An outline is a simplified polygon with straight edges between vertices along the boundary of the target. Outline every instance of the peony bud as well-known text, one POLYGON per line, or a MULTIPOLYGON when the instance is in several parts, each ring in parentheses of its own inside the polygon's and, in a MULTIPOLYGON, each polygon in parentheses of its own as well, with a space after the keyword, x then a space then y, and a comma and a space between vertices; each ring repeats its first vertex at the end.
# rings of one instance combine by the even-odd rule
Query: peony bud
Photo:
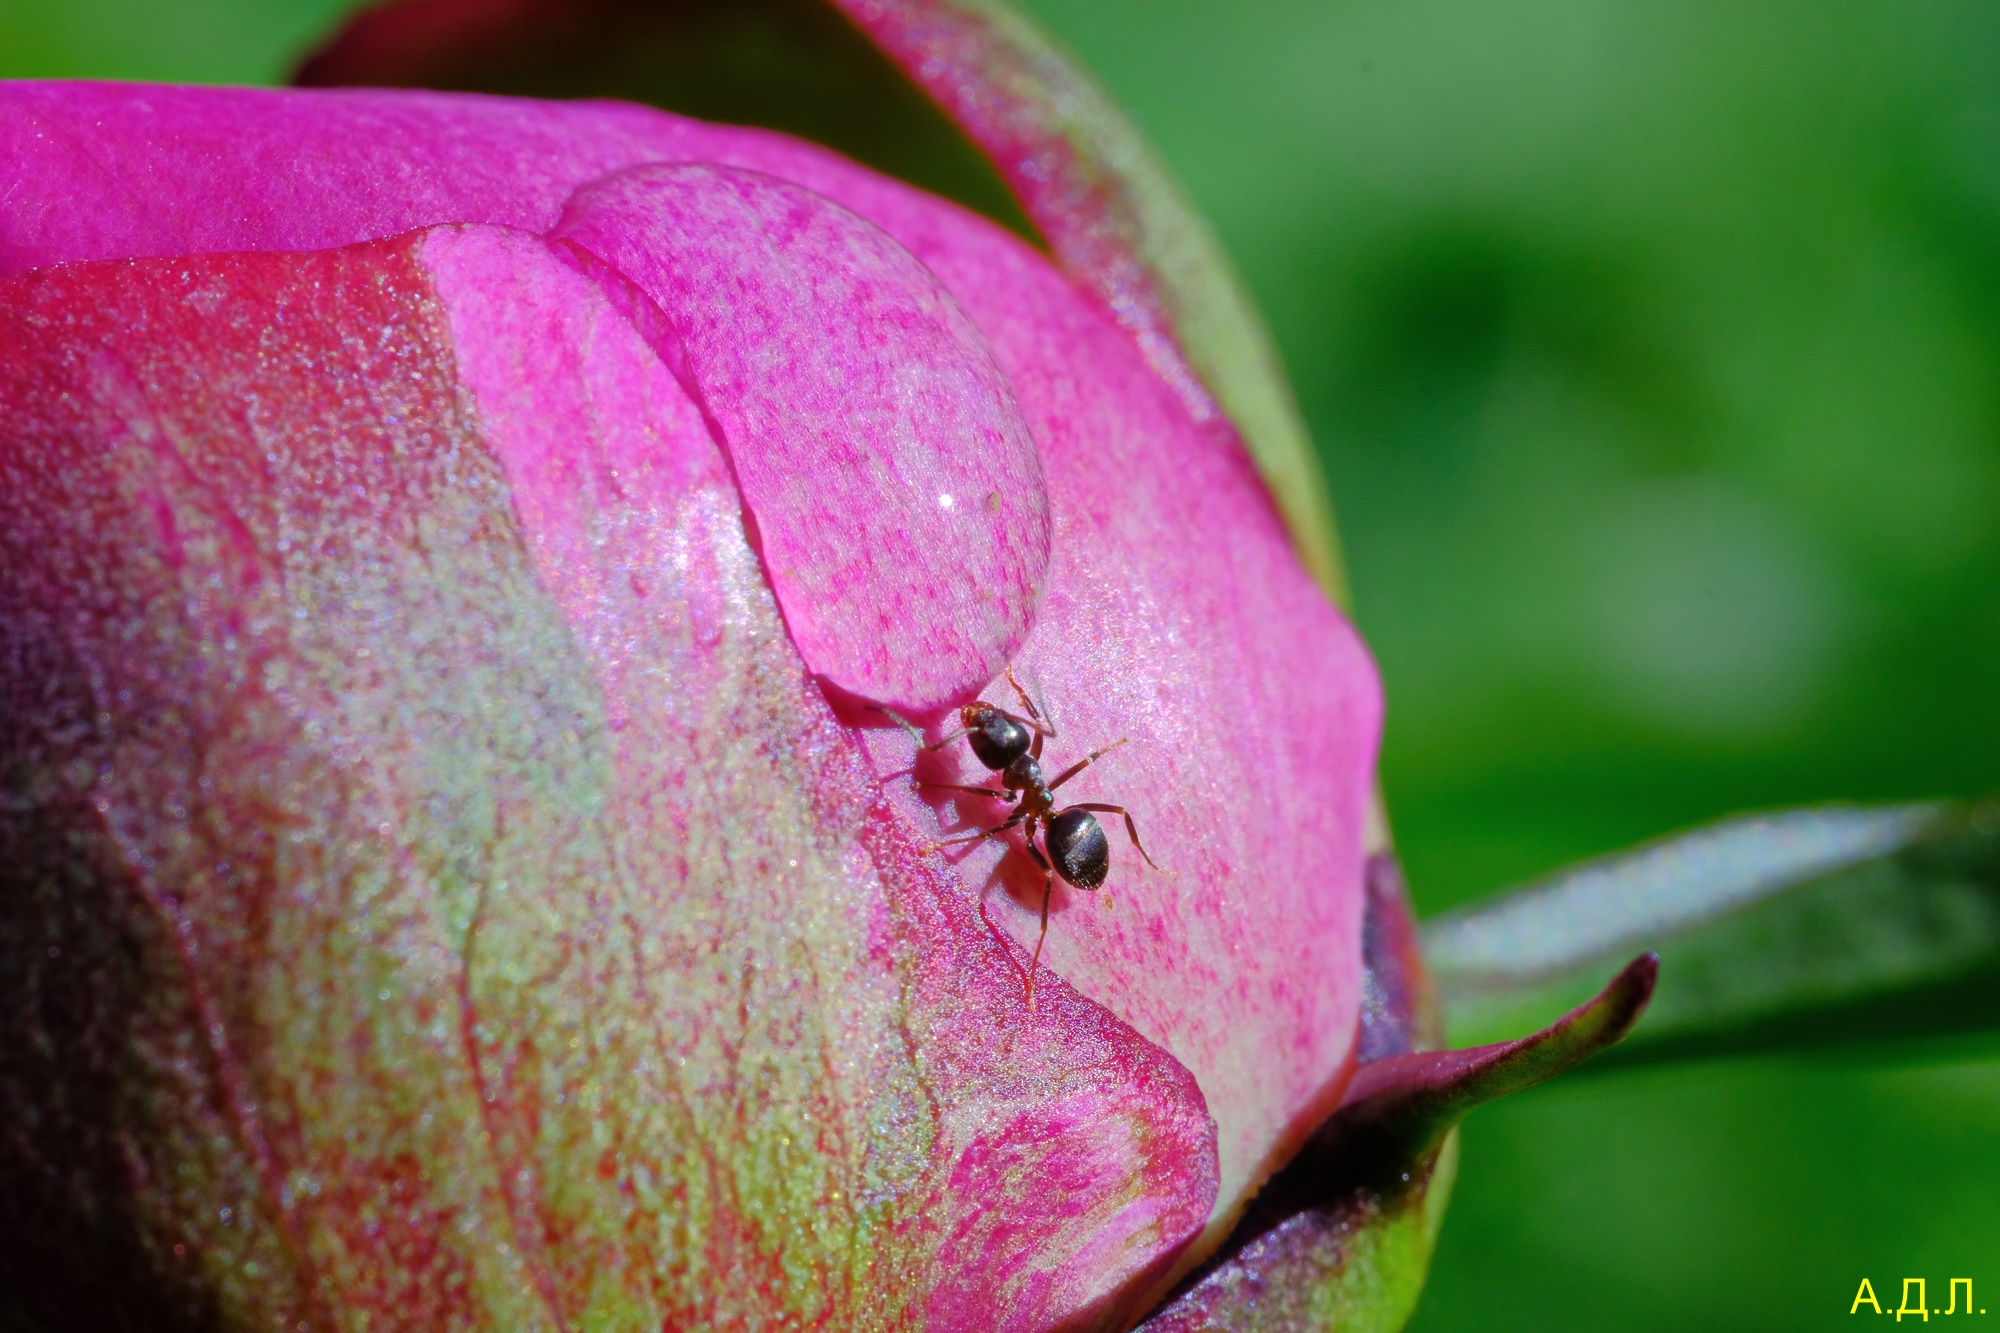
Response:
POLYGON ((303 93, 23 84, 0 87, 0 144, 13 169, 0 249, 0 687, 0 1277, 35 1314, 78 1327, 853 1327, 1019 1330, 1125 1326, 1219 1242, 1254 1190, 1336 1106, 1352 1072, 1360 1002, 1363 833, 1381 711, 1368 655, 1303 569, 1236 436, 1196 417, 1126 329, 1029 246, 979 218, 800 142, 636 109, 410 93, 303 93), (1046 882, 1018 837, 935 846, 1005 818, 1002 802, 912 786, 992 780, 958 745, 920 763, 882 706, 942 729, 975 696, 1017 711, 1009 665, 1053 716, 1052 766, 1124 740, 1057 794, 1130 810, 1158 873, 1107 814, 1113 870, 1098 896, 1056 883, 1034 1007, 1022 989, 1046 882))

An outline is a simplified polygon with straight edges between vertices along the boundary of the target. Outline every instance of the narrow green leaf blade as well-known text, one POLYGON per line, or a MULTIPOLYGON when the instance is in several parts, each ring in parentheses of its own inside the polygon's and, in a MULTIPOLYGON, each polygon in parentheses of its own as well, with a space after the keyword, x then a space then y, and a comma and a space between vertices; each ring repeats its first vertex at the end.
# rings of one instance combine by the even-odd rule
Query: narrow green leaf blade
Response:
POLYGON ((1647 1015, 1614 1060, 1686 1058, 1736 1051, 1861 1045, 2000 1030, 2000 800, 1870 808, 1832 807, 1741 817, 1574 868, 1550 879, 1426 923, 1424 941, 1454 1044, 1486 1042, 1540 1025, 1588 995, 1609 966, 1639 950, 1656 950, 1662 958, 1659 991, 1647 1015))

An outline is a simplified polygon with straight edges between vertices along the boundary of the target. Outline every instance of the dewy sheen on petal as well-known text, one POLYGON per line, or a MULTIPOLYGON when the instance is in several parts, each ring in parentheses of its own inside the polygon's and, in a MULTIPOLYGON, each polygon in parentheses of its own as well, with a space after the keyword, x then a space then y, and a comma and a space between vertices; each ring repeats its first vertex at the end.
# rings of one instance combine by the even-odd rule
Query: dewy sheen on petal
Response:
POLYGON ((65 262, 211 252, 319 249, 388 237, 426 224, 477 222, 544 231, 555 224, 575 189, 606 174, 649 163, 704 162, 746 168, 798 183, 866 217, 927 262, 927 238, 960 235, 1026 248, 1003 229, 958 206, 868 170, 822 147, 759 129, 705 123, 630 104, 561 102, 403 90, 300 90, 74 82, 0 81, 0 163, 7 164, 7 206, 0 209, 0 274, 65 262))
POLYGON ((1027 636, 1051 550, 1048 500, 1035 445, 984 339, 930 272, 880 228, 807 189, 752 172, 705 165, 661 165, 620 172, 579 189, 552 235, 581 248, 634 283, 665 314, 668 364, 679 362, 727 450, 770 580, 800 653, 815 672, 861 698, 922 712, 962 700, 994 677, 1027 636))
MULTIPOLYGON (((931 887, 886 896, 911 924, 912 1042, 919 1053, 963 1052, 923 1071, 953 1115, 951 1168, 928 1214, 953 1237, 930 1300, 969 1327, 997 1304, 1062 1312, 1119 1284, 1091 1255, 1114 1190, 1060 1214, 1002 1208, 1063 1161, 1072 1180, 1116 1140, 1078 1141, 1089 1118, 1053 1109, 1073 1077, 1111 1090, 1164 1051, 1200 1084, 1132 1103, 1180 1109, 1139 1115, 1130 1217, 1164 1206, 1152 1240, 1137 1230, 1128 1257, 1150 1265, 1208 1217, 1210 1239, 1345 1086, 1359 1004, 1362 826, 1380 721, 1380 686, 1354 631, 1311 588, 1248 461, 1230 438, 1193 422, 1122 330, 1030 248, 986 222, 802 143, 625 106, 378 92, 326 94, 91 85, 0 85, 0 159, 22 161, 21 207, 0 208, 0 268, 191 250, 311 250, 441 221, 497 222, 545 232, 580 185, 648 161, 722 162, 781 175, 866 217, 907 248, 971 316, 1029 425, 1049 490, 1054 540, 1039 610, 1015 662, 1059 719, 1059 763, 1124 736, 1131 742, 1063 788, 1063 798, 1127 804, 1167 877, 1143 866, 1112 819, 1114 913, 1058 888, 1040 998, 1044 1026, 1064 993, 1111 1036, 1031 1043, 1017 975, 978 921, 978 887, 1002 932, 1032 946, 1041 886, 985 884, 1001 846, 978 844, 954 872, 913 868, 946 814, 908 792, 909 740, 893 727, 860 728, 881 807, 847 852, 931 887), (866 854, 891 834, 903 852, 866 854)), ((455 357, 511 496, 482 512, 514 515, 549 590, 581 580, 620 603, 595 624, 560 593, 576 643, 599 645, 605 709, 667 692, 633 674, 668 633, 658 582, 673 561, 555 540, 561 487, 529 482, 582 464, 609 400, 589 394, 576 414, 549 406, 575 337, 601 357, 622 320, 558 321, 531 337, 454 301, 455 357), (516 417, 550 433, 544 472, 526 468, 492 387, 515 380, 526 396, 516 417)), ((263 318, 274 342, 336 369, 392 331, 293 303, 272 309, 205 278, 191 297, 214 305, 188 344, 205 356, 224 329, 249 337, 263 318), (326 347, 299 342, 310 319, 325 323, 326 347)), ((480 658, 453 645, 446 611, 428 618, 440 668, 368 675, 414 718, 540 688, 527 672, 505 689, 461 678, 480 658)), ((234 400, 256 410, 256 438, 348 420, 347 396, 402 394, 416 361, 376 360, 331 398, 291 401, 264 383, 234 400)), ((765 591, 756 673, 793 672, 785 689, 719 706, 713 717, 792 717, 807 675, 765 591)), ((761 849, 744 861, 746 916, 712 896, 711 939, 739 941, 734 925, 794 911, 758 877, 787 866, 761 849)), ((44 577, 57 545, 33 534, 58 511, 22 485, 24 538, 0 594, 44 577)), ((700 725, 625 732, 633 755, 730 733, 746 763, 766 744, 704 714, 700 725)), ((106 295, 91 347, 151 357, 122 296, 106 295)), ((109 559, 144 560, 129 533, 135 500, 84 519, 109 559)), ((671 388, 676 420, 722 469, 710 427, 655 357, 645 383, 671 388)), ((794 732, 793 754, 842 754, 854 733, 817 712, 794 732)), ((203 556, 146 601, 163 615, 209 581, 217 557, 203 556)), ((368 524, 344 514, 269 538, 288 553, 368 524)), ((295 638, 344 604, 315 594, 278 607, 295 638)), ((721 491, 736 541, 745 597, 762 585, 733 491, 721 491)), ((354 438, 391 441, 421 414, 398 398, 354 438)), ((732 788, 717 776, 714 801, 675 815, 687 829, 723 828, 732 788)), ((576 487, 627 486, 638 463, 623 446, 576 487)), ((741 688, 720 664, 671 676, 688 695, 741 688)), ((207 259, 133 266, 133 283, 215 270, 207 259)), ((8 371, 49 412, 75 385, 28 386, 25 351, 8 371)), ((996 824, 992 803, 964 799, 949 828, 996 824)), ((570 288, 607 295, 628 281, 568 271, 570 288)), ((435 774, 475 773, 462 748, 436 762, 435 774)), ((139 648, 122 638, 110 664, 144 670, 139 648)), ((396 902, 371 898, 347 914, 365 923, 396 902)), ((603 950, 606 937, 578 927, 573 949, 603 950)), ((296 680, 270 679, 312 721, 296 680)), ((191 351, 172 350, 158 364, 209 367, 191 351)), ((984 778, 957 746, 937 758, 984 778)), ((550 791, 587 790, 553 767, 550 791)), ((264 483, 243 483, 243 505, 258 504, 264 483)), ((426 584, 377 581, 416 599, 426 584)), ((223 451, 223 435, 202 426, 203 447, 223 451)), ((528 607, 510 587, 492 605, 528 607)), ((396 484, 368 473, 385 503, 396 484)), ((99 460, 86 439, 60 447, 99 460)), ((643 527, 640 515, 589 521, 643 527)), ((187 393, 223 378, 204 369, 187 393)))
MULTIPOLYGON (((726 1279, 745 1313, 806 1312, 834 1326, 866 1321, 985 1333, 1001 1309, 1028 1327, 1062 1326, 1131 1296, 1173 1262, 1214 1199, 1214 1125, 1188 1072, 1101 1008, 1058 985, 1040 1019, 1025 1013, 965 886, 920 852, 926 829, 893 819, 850 737, 808 682, 748 546, 725 460, 672 378, 602 293, 536 236, 470 226, 434 231, 421 252, 451 323, 456 361, 508 483, 530 552, 601 682, 616 775, 606 816, 631 877, 602 884, 598 942, 570 953, 522 918, 507 950, 528 974, 572 977, 601 1031, 630 1030, 685 1062, 635 1077, 627 1051, 601 1050, 587 1078, 620 1114, 557 1177, 574 1181, 558 1272, 637 1282, 675 1252, 628 1239, 628 1221, 646 1216, 615 1181, 589 1196, 590 1157, 613 1135, 628 1163, 653 1163, 660 1180, 695 1178, 709 1162, 733 1161, 725 1203, 699 1216, 707 1248, 739 1255, 726 1279), (849 1273, 836 1260, 858 1235, 894 1236, 849 1273), (766 1271, 775 1237, 785 1262, 766 1271)), ((511 1068, 553 1070, 578 1059, 523 1018, 511 1068)), ((725 1304, 650 1308, 651 1324, 721 1323, 725 1304)), ((526 1116, 530 1098, 498 1087, 506 1116, 526 1116)), ((580 1129, 602 1118, 584 1106, 572 1113, 580 1129)))
POLYGON ((1032 1015, 972 895, 896 810, 799 658, 747 541, 729 472, 695 405, 602 290, 536 235, 458 226, 332 251, 69 265, 0 281, 0 767, 20 797, 0 806, 0 1097, 20 1108, 0 1138, 0 1276, 82 1326, 741 1327, 768 1322, 960 1332, 1099 1326, 1172 1265, 1213 1210, 1216 1130, 1194 1078, 1157 1045, 1053 977, 1032 1015))
MULTIPOLYGON (((1172 875, 1151 871, 1132 848, 1119 819, 1110 815, 1112 911, 1095 896, 1057 886, 1043 966, 1127 1021, 1196 1074, 1217 1122, 1221 1181, 1211 1240, 1219 1239, 1238 1207, 1338 1101, 1352 1065, 1359 1004, 1364 822, 1383 710, 1379 683, 1360 638, 1306 576, 1251 462, 1232 441, 1194 423, 1117 327, 1026 250, 937 246, 928 261, 985 332, 1034 431, 1049 481, 1056 535, 1047 589, 1033 632, 1014 664, 1061 729, 1043 756, 1054 772, 1100 747, 1128 739, 1057 792, 1060 801, 1110 802, 1132 809, 1147 849, 1172 875)), ((991 915, 1028 950, 1036 940, 1041 881, 1026 855, 987 840, 958 852, 962 874, 975 880, 996 869, 1017 888, 992 894, 991 915)), ((995 825, 1005 816, 996 802, 954 795, 943 831, 995 825)), ((866 733, 884 776, 908 769, 909 741, 899 731, 866 733)), ((939 757, 966 783, 988 780, 959 744, 939 757)), ((1004 707, 1017 707, 1004 680, 983 695, 1004 707)), ((897 790, 912 807, 946 804, 897 790)))

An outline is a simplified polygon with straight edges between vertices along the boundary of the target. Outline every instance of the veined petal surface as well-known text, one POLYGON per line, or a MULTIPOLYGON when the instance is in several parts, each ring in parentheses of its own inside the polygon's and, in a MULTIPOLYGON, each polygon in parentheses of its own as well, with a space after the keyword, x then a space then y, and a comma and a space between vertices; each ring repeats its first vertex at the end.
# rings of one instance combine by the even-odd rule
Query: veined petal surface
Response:
MULTIPOLYGON (((1112 844, 1111 911, 1089 895, 1059 887, 1044 963, 1174 1053, 1200 1080, 1219 1124, 1222 1179, 1213 1241, 1261 1179, 1337 1104, 1352 1063, 1359 1012, 1365 816, 1381 719, 1380 687, 1364 646, 1299 565, 1253 465, 1235 444, 1193 422, 1116 326, 1025 250, 958 248, 931 261, 992 342, 1040 446, 1056 526, 1049 587, 1017 670, 1061 732, 1044 750, 1050 777, 1097 748, 1128 740, 1061 788, 1057 799, 1120 805, 1132 811, 1147 849, 1169 875, 1145 867, 1117 815, 1100 815, 1112 844)), ((992 896, 990 911, 1029 949, 1035 939, 1041 885, 1024 853, 983 845, 963 856, 967 880, 1012 886, 992 896)), ((968 796, 937 804, 947 832, 998 823, 1003 807, 968 796)), ((909 742, 894 730, 871 736, 880 770, 908 767, 909 742)), ((990 776, 964 755, 937 776, 971 785, 990 776)), ((1015 711, 1021 707, 1003 680, 982 696, 1015 711)))
POLYGON ((703 165, 638 167, 589 184, 571 200, 555 233, 628 278, 664 315, 667 360, 679 362, 725 445, 791 636, 814 671, 859 697, 920 712, 960 700, 994 677, 1026 636, 1049 559, 1049 514, 1039 458, 1005 377, 963 310, 918 261, 879 228, 810 191, 764 175, 703 165))
MULTIPOLYGON (((194 493, 271 518, 222 520, 190 572, 119 533, 139 518, 181 533, 180 506, 88 479, 128 450, 124 406, 16 438, 90 466, 16 486, 15 549, 42 562, 17 594, 34 637, 12 709, 32 720, 52 682, 151 671, 182 746, 274 707, 295 731, 247 722, 257 754, 313 756, 324 732, 376 766, 405 755, 380 800, 446 830, 417 836, 350 794, 348 769, 286 797, 215 800, 280 813, 345 848, 357 827, 414 847, 519 847, 520 871, 484 852, 397 852, 441 902, 437 966, 502 1016, 466 1047, 520 1084, 472 1080, 482 1133, 531 1173, 492 1181, 516 1238, 560 1234, 618 1301, 679 1301, 746 1255, 780 1288, 941 1327, 1118 1322, 1218 1236, 1263 1175, 1337 1102, 1351 1070, 1360 997, 1361 835, 1382 705, 1366 650, 1298 565, 1269 496, 1234 437, 1196 421, 1122 328, 1031 249, 993 225, 804 144, 631 108, 399 93, 324 94, 14 84, 0 88, 0 144, 21 163, 32 205, 0 217, 0 267, 153 255, 157 264, 20 275, 8 299, 82 277, 61 318, 104 317, 58 338, 54 315, 14 325, 25 367, 13 409, 37 420, 63 403, 139 402, 230 462, 194 493), (1034 938, 1041 891, 1020 848, 984 844, 952 863, 922 851, 943 835, 999 822, 990 802, 924 800, 910 790, 908 738, 850 700, 828 705, 809 674, 831 675, 782 620, 783 578, 757 560, 725 425, 642 309, 644 237, 628 233, 579 252, 541 238, 593 182, 652 162, 764 172, 854 211, 916 257, 984 341, 1033 443, 1047 497, 1048 567, 1014 663, 1060 724, 1051 770, 1126 738, 1058 795, 1129 808, 1164 875, 1144 868, 1111 814, 1113 912, 1058 888, 1038 1011, 1026 1013, 1016 972, 1034 938), (612 1255, 606 1216, 654 1216, 625 1198, 616 1153, 650 1151, 737 1105, 744 1150, 681 1150, 691 1193, 683 1239, 719 1238, 697 1267, 653 1267, 667 1240, 612 1255), (860 1145, 915 1142, 924 1172, 863 1229, 801 1221, 888 1159, 860 1145), (260 652, 283 664, 315 632, 312 692, 265 675, 226 688, 205 674, 223 630, 257 609, 260 652), (187 259, 189 250, 294 251, 353 244, 439 223, 483 224, 371 248, 334 295, 305 295, 327 254, 187 259), (575 1100, 591 1084, 646 1105, 609 1157, 589 1157, 575 1100), (479 461, 477 493, 436 483, 475 519, 366 507, 421 496, 443 458, 479 461), (817 1054, 759 1064, 750 1037, 698 1038, 683 1029, 727 995, 736 1026, 817 1054), (700 1092, 649 1101, 640 1049, 702 1057, 700 1092), (567 995, 580 974, 620 998, 594 1020, 515 996, 532 980, 567 995), (670 962, 702 981, 644 1020, 637 979, 670 962), (322 559, 310 581, 277 578, 283 562, 366 538, 368 573, 322 559), (104 625, 43 626, 79 585, 106 602, 104 625), (76 367, 85 345, 149 365, 98 383, 76 367), (557 1183, 581 1200, 552 1227, 524 1202, 557 1183), (475 933, 497 942, 489 981, 451 959, 475 933), (144 317, 123 285, 153 285, 181 314, 144 317), (818 1259, 839 1243, 854 1265, 835 1298, 818 1259), (384 589, 370 613, 321 614, 363 584, 384 589), (807 1105, 830 1127, 805 1150, 790 1109, 807 1105), (980 923, 981 901, 1011 943, 1011 960, 980 923), (519 884, 568 884, 551 908, 519 884), (277 587, 326 588, 297 605, 277 587)), ((121 769, 153 821, 200 800, 164 766, 155 795, 140 760, 121 769)), ((327 929, 367 929, 399 899, 372 891, 326 898, 327 929)), ((312 994, 258 1002, 335 1013, 375 993, 347 970, 312 994)), ((309 1104, 365 1101, 373 1075, 342 1067, 309 1104)), ((950 751, 921 771, 965 782, 987 775, 950 751)), ((127 851, 114 848, 105 884, 139 883, 127 851)), ((541 1277, 537 1309, 587 1299, 541 1277)), ((977 690, 976 652, 949 668, 977 690)), ((232 770, 236 784, 292 779, 232 770)), ((1003 681, 984 696, 1018 708, 1003 681)))
POLYGON ((895 812, 793 649, 745 535, 727 470, 694 405, 601 291, 534 236, 476 227, 303 256, 231 256, 64 267, 7 281, 4 495, 7 766, 30 799, 8 808, 10 977, 8 1100, 60 1107, 7 1152, 6 1222, 17 1287, 91 1294, 114 1327, 163 1280, 202 1316, 415 1328, 815 1324, 962 1329, 1096 1324, 1179 1253, 1211 1213, 1214 1128, 1192 1077, 1110 1013, 1058 984, 1032 1015, 970 898, 895 812), (56 1211, 32 1182, 53 1170, 86 1206, 56 1211))

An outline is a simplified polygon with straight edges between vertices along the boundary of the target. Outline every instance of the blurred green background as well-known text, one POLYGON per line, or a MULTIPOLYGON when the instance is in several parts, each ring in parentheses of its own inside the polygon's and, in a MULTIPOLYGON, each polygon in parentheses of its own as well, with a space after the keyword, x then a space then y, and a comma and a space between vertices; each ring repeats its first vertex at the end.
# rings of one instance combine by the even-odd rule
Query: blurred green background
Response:
MULTIPOLYGON (((1433 912, 1573 860, 1732 810, 1834 798, 1893 799, 2000 789, 2000 5, 1985 3, 1482 0, 1029 0, 1133 111, 1219 229, 1274 326, 1334 482, 1362 626, 1381 661, 1392 705, 1382 772, 1420 907, 1433 912)), ((2000 1068, 1989 1049, 1928 1050, 1903 1062, 1763 1059, 1575 1078, 1478 1112, 1465 1129, 1465 1167, 1416 1328, 1774 1329, 1837 1324, 1864 1276, 1892 1303, 1905 1276, 1925 1277, 1940 1309, 1950 1277, 1968 1277, 2000 1316, 2000 1068)), ((267 82, 344 6, 334 0, 0 0, 0 73, 267 82)))

